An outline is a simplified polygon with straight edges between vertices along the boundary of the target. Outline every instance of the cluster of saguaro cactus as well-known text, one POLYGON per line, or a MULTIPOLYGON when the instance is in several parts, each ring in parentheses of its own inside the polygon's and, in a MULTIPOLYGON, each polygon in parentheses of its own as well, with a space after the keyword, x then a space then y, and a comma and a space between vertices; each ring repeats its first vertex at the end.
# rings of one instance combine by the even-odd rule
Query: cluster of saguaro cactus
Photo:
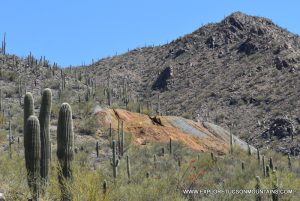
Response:
POLYGON ((57 131, 57 156, 60 167, 60 170, 58 176, 59 182, 61 185, 63 200, 72 200, 72 196, 71 194, 67 189, 65 183, 66 182, 72 181, 73 176, 72 175, 72 163, 74 156, 74 139, 73 126, 72 113, 71 106, 67 103, 63 103, 61 106, 59 113, 57 131))
POLYGON ((112 158, 111 165, 113 168, 113 177, 116 178, 118 174, 119 159, 116 157, 118 157, 116 151, 116 142, 114 139, 112 142, 112 154, 113 154, 112 158))
POLYGON ((52 98, 51 89, 46 88, 43 92, 40 110, 39 119, 34 114, 34 103, 32 94, 28 92, 24 98, 24 141, 26 169, 27 169, 29 186, 33 192, 33 198, 38 197, 39 192, 41 183, 43 186, 48 183, 49 177, 49 171, 51 154, 50 151, 50 133, 49 129, 50 121, 52 98))

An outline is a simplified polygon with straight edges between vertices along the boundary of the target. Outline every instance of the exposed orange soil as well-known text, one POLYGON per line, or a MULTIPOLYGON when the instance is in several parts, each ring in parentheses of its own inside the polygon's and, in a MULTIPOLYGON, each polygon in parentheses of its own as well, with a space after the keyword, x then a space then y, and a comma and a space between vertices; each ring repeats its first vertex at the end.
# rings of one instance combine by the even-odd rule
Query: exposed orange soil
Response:
POLYGON ((190 126, 202 132, 204 135, 200 137, 193 135, 189 133, 186 133, 177 126, 174 120, 180 117, 164 116, 159 116, 162 125, 157 124, 152 121, 148 116, 143 114, 135 113, 120 109, 108 109, 97 113, 99 122, 106 133, 110 123, 112 124, 112 129, 116 132, 118 125, 118 118, 124 122, 124 132, 132 134, 134 138, 134 142, 138 144, 144 144, 150 141, 168 142, 170 138, 173 140, 177 140, 182 142, 187 145, 191 148, 198 151, 207 152, 212 151, 221 154, 227 153, 229 148, 227 143, 220 139, 216 137, 205 128, 203 127, 201 123, 198 123, 191 120, 185 120, 188 124, 190 126))

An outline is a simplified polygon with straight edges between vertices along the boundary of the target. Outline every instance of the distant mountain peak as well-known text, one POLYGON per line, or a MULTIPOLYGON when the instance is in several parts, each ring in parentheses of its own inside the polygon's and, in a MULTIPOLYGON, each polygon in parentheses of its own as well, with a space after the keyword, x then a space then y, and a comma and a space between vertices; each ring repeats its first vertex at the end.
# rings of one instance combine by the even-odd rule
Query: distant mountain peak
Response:
POLYGON ((226 17, 222 22, 222 23, 227 24, 229 24, 228 23, 233 25, 240 24, 247 24, 251 23, 252 24, 257 23, 261 23, 265 25, 274 25, 274 23, 270 19, 262 17, 256 16, 252 16, 239 11, 237 12, 235 12, 226 17))

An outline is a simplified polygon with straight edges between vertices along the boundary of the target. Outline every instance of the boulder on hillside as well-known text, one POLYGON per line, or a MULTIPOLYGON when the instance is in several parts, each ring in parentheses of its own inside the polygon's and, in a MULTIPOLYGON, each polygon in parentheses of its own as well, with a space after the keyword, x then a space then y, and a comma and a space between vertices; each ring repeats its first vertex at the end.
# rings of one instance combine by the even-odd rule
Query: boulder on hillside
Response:
POLYGON ((257 45, 253 43, 249 37, 245 42, 240 45, 238 49, 238 53, 245 53, 246 55, 250 55, 255 53, 259 48, 256 46, 257 45))
POLYGON ((173 69, 172 67, 168 67, 164 69, 159 75, 157 79, 152 86, 152 89, 155 90, 166 90, 167 88, 168 82, 167 82, 173 75, 173 69))
POLYGON ((273 119, 269 129, 263 132, 262 136, 265 137, 275 136, 281 139, 281 138, 285 138, 285 137, 294 135, 296 134, 294 126, 292 120, 285 118, 275 118, 277 119, 273 119))

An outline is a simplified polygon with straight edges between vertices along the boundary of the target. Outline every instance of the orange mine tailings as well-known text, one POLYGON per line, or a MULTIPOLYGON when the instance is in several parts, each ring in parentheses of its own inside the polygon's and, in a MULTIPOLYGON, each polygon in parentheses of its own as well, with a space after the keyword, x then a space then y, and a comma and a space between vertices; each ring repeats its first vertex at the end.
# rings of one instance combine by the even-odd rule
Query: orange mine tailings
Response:
POLYGON ((181 141, 182 142, 194 150, 205 152, 216 152, 220 154, 224 154, 228 152, 229 148, 228 141, 221 138, 204 127, 202 123, 198 123, 181 117, 171 116, 153 116, 153 117, 143 114, 135 113, 120 109, 108 109, 98 112, 97 114, 101 128, 102 135, 107 135, 108 133, 109 124, 112 123, 112 129, 116 132, 118 125, 118 118, 124 122, 124 129, 126 133, 132 134, 135 144, 144 144, 150 141, 154 141, 168 143, 169 139, 181 141))

